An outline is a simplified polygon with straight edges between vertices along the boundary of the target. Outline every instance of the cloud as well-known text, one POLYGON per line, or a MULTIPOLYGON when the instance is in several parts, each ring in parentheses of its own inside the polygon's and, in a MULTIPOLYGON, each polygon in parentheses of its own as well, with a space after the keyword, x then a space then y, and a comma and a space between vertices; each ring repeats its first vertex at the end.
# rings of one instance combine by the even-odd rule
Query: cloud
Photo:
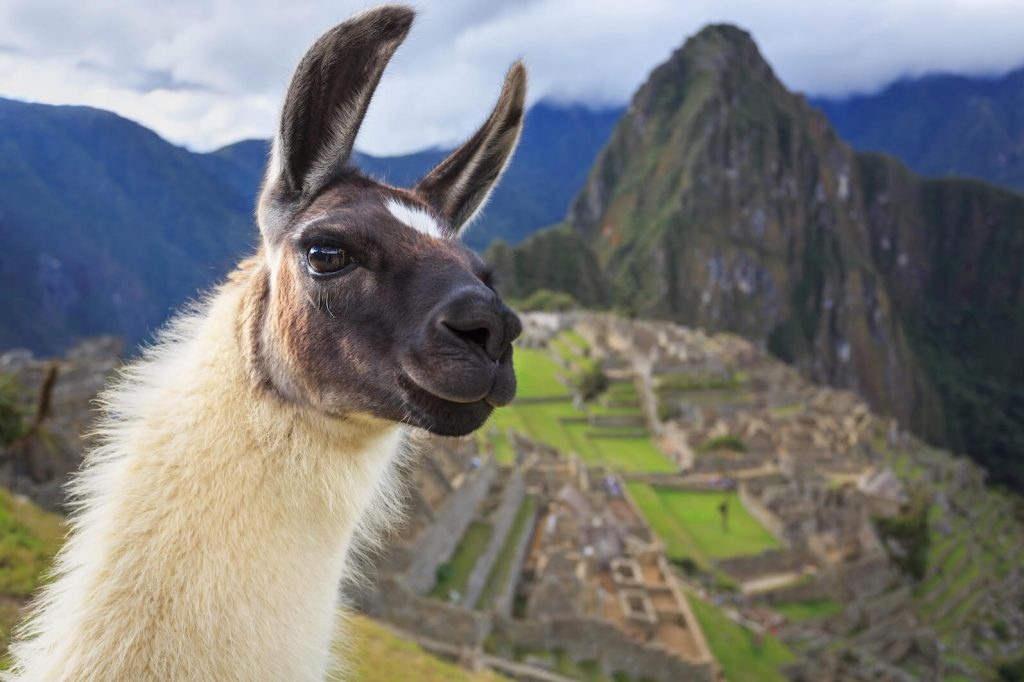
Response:
MULTIPOLYGON (((545 98, 600 106, 624 104, 650 71, 702 25, 716 20, 736 23, 751 31, 768 59, 788 86, 816 95, 871 91, 898 77, 936 71, 999 73, 1024 63, 1024 45, 1018 29, 1024 22, 1024 4, 1016 0, 841 0, 834 2, 739 0, 516 0, 498 3, 485 0, 423 0, 415 28, 385 76, 357 144, 371 153, 400 153, 430 146, 455 144, 483 120, 495 98, 505 69, 515 58, 524 57, 531 72, 531 101, 545 98)), ((270 137, 275 126, 279 102, 291 70, 305 48, 327 27, 374 3, 249 0, 179 0, 175 3, 53 0, 0 0, 0 95, 44 102, 85 104, 110 109, 149 126, 172 141, 203 151, 247 137, 270 137)))

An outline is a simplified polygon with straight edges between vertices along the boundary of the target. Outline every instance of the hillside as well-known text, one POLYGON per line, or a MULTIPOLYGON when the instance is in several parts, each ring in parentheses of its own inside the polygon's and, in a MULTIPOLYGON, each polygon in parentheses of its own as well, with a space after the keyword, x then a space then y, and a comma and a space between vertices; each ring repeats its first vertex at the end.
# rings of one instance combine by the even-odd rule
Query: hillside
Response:
POLYGON ((1019 192, 1024 191, 1024 94, 1024 67, 998 77, 970 77, 955 75, 931 75, 920 78, 901 80, 876 93, 842 98, 812 100, 812 104, 823 110, 842 137, 859 150, 885 152, 898 157, 916 172, 931 176, 964 176, 978 178, 1019 192))
MULTIPOLYGON (((603 304, 627 313, 742 334, 798 367, 813 379, 860 392, 878 409, 895 415, 926 437, 972 454, 1000 480, 1024 487, 1023 346, 1003 342, 1024 328, 1024 197, 974 181, 922 180, 892 159, 858 154, 842 141, 822 113, 782 86, 748 34, 730 25, 706 27, 656 69, 636 94, 568 214, 568 226, 579 236, 574 250, 596 260, 600 271, 581 281, 585 292, 546 267, 534 266, 525 245, 499 259, 509 295, 522 300, 539 288, 565 292, 583 300, 605 285, 609 293, 603 304)), ((561 229, 533 236, 529 249, 554 252, 567 239, 561 229)))
MULTIPOLYGON (((0 289, 19 294, 0 298, 0 349, 22 346, 41 353, 60 353, 80 337, 108 333, 123 337, 130 348, 148 339, 170 314, 222 276, 258 243, 252 217, 266 154, 266 142, 246 141, 208 154, 196 154, 170 144, 143 127, 111 113, 86 107, 50 106, 0 99, 0 277, 0 289)), ((467 237, 472 245, 483 248, 496 236, 516 243, 533 230, 560 220, 620 113, 539 104, 530 111, 520 150, 485 214, 467 237)), ((399 184, 410 184, 444 156, 444 151, 432 150, 398 157, 380 158, 358 154, 358 164, 371 174, 399 184)))

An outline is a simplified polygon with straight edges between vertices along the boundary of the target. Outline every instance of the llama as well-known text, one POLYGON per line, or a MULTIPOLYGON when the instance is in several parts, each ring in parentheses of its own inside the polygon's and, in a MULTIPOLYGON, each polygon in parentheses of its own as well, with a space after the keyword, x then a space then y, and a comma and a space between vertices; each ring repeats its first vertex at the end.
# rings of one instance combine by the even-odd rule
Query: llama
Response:
POLYGON ((353 142, 384 68, 410 29, 414 14, 408 7, 387 6, 358 15, 326 32, 304 55, 289 84, 257 208, 261 245, 207 299, 173 321, 141 360, 131 365, 105 395, 99 447, 89 453, 70 489, 74 506, 69 539, 57 559, 52 583, 44 588, 12 648, 12 680, 316 680, 327 675, 341 579, 347 576, 352 544, 397 513, 395 467, 410 429, 466 436, 515 395, 511 344, 522 327, 493 290, 489 269, 457 238, 486 200, 519 141, 527 77, 521 62, 511 66, 497 104, 479 131, 409 190, 369 179, 349 165, 353 142))

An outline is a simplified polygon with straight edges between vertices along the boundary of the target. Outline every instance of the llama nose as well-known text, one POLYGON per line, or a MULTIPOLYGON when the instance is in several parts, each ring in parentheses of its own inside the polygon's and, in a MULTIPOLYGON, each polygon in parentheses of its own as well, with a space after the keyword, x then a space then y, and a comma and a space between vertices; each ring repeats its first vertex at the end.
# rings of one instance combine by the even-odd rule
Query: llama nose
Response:
POLYGON ((480 346, 491 360, 497 362, 505 355, 514 340, 521 332, 521 324, 517 316, 488 289, 485 293, 471 292, 458 297, 449 304, 439 320, 440 326, 469 347, 480 346))

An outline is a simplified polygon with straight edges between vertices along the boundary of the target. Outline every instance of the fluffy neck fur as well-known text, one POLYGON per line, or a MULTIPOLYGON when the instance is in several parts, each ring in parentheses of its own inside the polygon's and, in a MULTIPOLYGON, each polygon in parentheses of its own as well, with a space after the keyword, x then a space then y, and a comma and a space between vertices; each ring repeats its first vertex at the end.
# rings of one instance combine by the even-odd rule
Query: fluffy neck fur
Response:
POLYGON ((394 510, 393 466, 404 440, 403 428, 368 418, 334 419, 284 402, 254 380, 245 353, 244 330, 253 313, 249 304, 259 268, 250 267, 220 289, 202 311, 179 319, 145 358, 127 369, 119 384, 106 394, 101 446, 89 454, 71 490, 76 505, 70 538, 56 561, 55 580, 44 590, 13 651, 15 664, 8 680, 322 680, 328 665, 339 586, 354 539, 394 510))

